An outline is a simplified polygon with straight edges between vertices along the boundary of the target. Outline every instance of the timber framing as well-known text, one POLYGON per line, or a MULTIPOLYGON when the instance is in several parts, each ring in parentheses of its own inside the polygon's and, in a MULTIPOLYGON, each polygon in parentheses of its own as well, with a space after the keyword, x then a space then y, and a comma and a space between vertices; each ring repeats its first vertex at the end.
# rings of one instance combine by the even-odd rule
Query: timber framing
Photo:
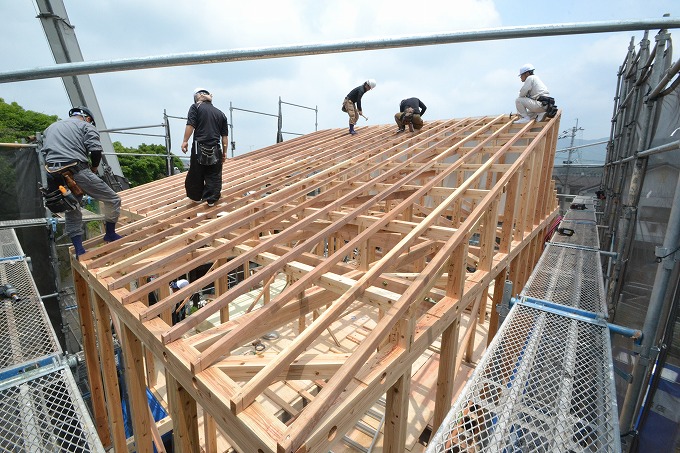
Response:
POLYGON ((354 137, 339 129, 320 131, 225 161, 221 200, 212 208, 185 198, 184 175, 177 175, 120 193, 127 223, 119 228, 122 240, 107 244, 99 237, 85 243, 88 253, 72 263, 83 327, 89 346, 85 351, 90 376, 95 420, 109 419, 111 436, 102 443, 121 447, 121 429, 109 316, 123 346, 127 392, 131 397, 136 451, 151 452, 159 434, 143 403, 145 389, 164 381, 176 451, 215 451, 218 435, 240 452, 318 452, 330 450, 378 400, 384 400, 383 451, 404 451, 413 368, 428 350, 437 359, 432 430, 436 430, 451 406, 456 372, 471 357, 477 323, 497 323, 495 310, 487 311, 487 298, 498 305, 506 277, 521 289, 541 254, 546 230, 558 212, 551 176, 560 115, 547 122, 516 125, 508 115, 427 122, 420 132, 396 134, 394 125, 362 127, 354 137), (211 301, 179 323, 172 325, 171 311, 207 286, 215 289, 211 301), (241 350, 271 331, 294 332, 269 353, 243 356, 241 350), (210 270, 173 294, 169 282, 202 267, 210 270), (228 311, 242 296, 260 293, 239 318, 228 311), (335 335, 341 329, 362 333, 360 340, 339 342, 335 335), (276 392, 284 384, 295 388, 304 405, 276 392), (371 328, 361 327, 353 314, 360 311, 371 328), (240 269, 244 277, 236 284, 227 282, 240 269), (149 307, 148 294, 157 291, 159 301, 149 307), (286 282, 279 292, 269 291, 276 281, 286 282))

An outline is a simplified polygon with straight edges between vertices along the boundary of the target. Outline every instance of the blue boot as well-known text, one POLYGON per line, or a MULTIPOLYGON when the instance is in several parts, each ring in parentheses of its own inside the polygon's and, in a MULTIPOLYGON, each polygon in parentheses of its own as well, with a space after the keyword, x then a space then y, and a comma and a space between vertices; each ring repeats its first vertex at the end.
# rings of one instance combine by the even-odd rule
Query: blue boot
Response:
POLYGON ((105 227, 106 233, 103 238, 104 241, 108 242, 112 242, 122 238, 122 236, 118 235, 115 230, 116 223, 112 222, 106 222, 105 227))
POLYGON ((356 131, 354 129, 354 124, 349 124, 349 134, 354 135, 356 135, 356 131))
POLYGON ((81 255, 85 254, 86 252, 82 243, 82 235, 78 235, 76 236, 71 237, 71 240, 75 250, 76 258, 77 258, 81 255))

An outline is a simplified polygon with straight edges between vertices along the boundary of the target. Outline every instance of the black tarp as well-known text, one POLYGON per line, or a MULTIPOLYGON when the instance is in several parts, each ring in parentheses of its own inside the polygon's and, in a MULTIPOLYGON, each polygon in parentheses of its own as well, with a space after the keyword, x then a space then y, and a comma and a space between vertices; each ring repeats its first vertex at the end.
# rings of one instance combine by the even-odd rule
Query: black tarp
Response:
MULTIPOLYGON (((32 147, 11 147, 0 145, 0 221, 7 221, 37 219, 46 219, 46 213, 38 186, 41 180, 41 172, 39 160, 36 149, 32 147)), ((30 269, 40 295, 47 295, 56 293, 55 274, 50 260, 51 242, 46 220, 45 225, 28 227, 16 227, 15 231, 24 254, 30 258, 30 269)), ((44 300, 44 304, 63 349, 64 343, 61 328, 62 323, 60 310, 57 298, 53 297, 44 300)))

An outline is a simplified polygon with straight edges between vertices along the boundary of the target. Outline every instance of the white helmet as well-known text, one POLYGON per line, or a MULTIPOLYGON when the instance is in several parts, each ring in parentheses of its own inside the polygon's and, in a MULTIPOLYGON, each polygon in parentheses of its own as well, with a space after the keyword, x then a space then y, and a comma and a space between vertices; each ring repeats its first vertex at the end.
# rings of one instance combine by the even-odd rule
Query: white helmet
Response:
POLYGON ((520 77, 523 74, 527 72, 534 71, 535 69, 533 65, 529 63, 527 63, 520 67, 519 72, 520 77))
POLYGON ((206 94, 210 94, 210 93, 207 89, 198 87, 199 88, 195 88, 193 94, 195 95, 201 92, 205 92, 206 94))
POLYGON ((376 83, 375 79, 368 79, 365 83, 372 89, 376 87, 377 83, 376 83))

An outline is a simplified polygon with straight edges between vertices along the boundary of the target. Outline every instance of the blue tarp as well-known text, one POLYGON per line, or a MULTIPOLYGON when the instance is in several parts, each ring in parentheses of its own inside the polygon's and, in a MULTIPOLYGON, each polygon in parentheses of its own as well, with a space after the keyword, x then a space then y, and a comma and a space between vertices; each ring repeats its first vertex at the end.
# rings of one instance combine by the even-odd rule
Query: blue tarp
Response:
MULTIPOLYGON (((146 391, 148 403, 152 414, 156 422, 161 420, 167 416, 167 413, 162 406, 147 387, 146 391)), ((129 416, 129 403, 126 398, 122 403, 125 432, 126 438, 133 436, 132 422, 129 416)), ((161 439, 166 446, 172 443, 172 431, 162 436, 161 439)), ((153 451, 156 451, 155 447, 153 451)))

